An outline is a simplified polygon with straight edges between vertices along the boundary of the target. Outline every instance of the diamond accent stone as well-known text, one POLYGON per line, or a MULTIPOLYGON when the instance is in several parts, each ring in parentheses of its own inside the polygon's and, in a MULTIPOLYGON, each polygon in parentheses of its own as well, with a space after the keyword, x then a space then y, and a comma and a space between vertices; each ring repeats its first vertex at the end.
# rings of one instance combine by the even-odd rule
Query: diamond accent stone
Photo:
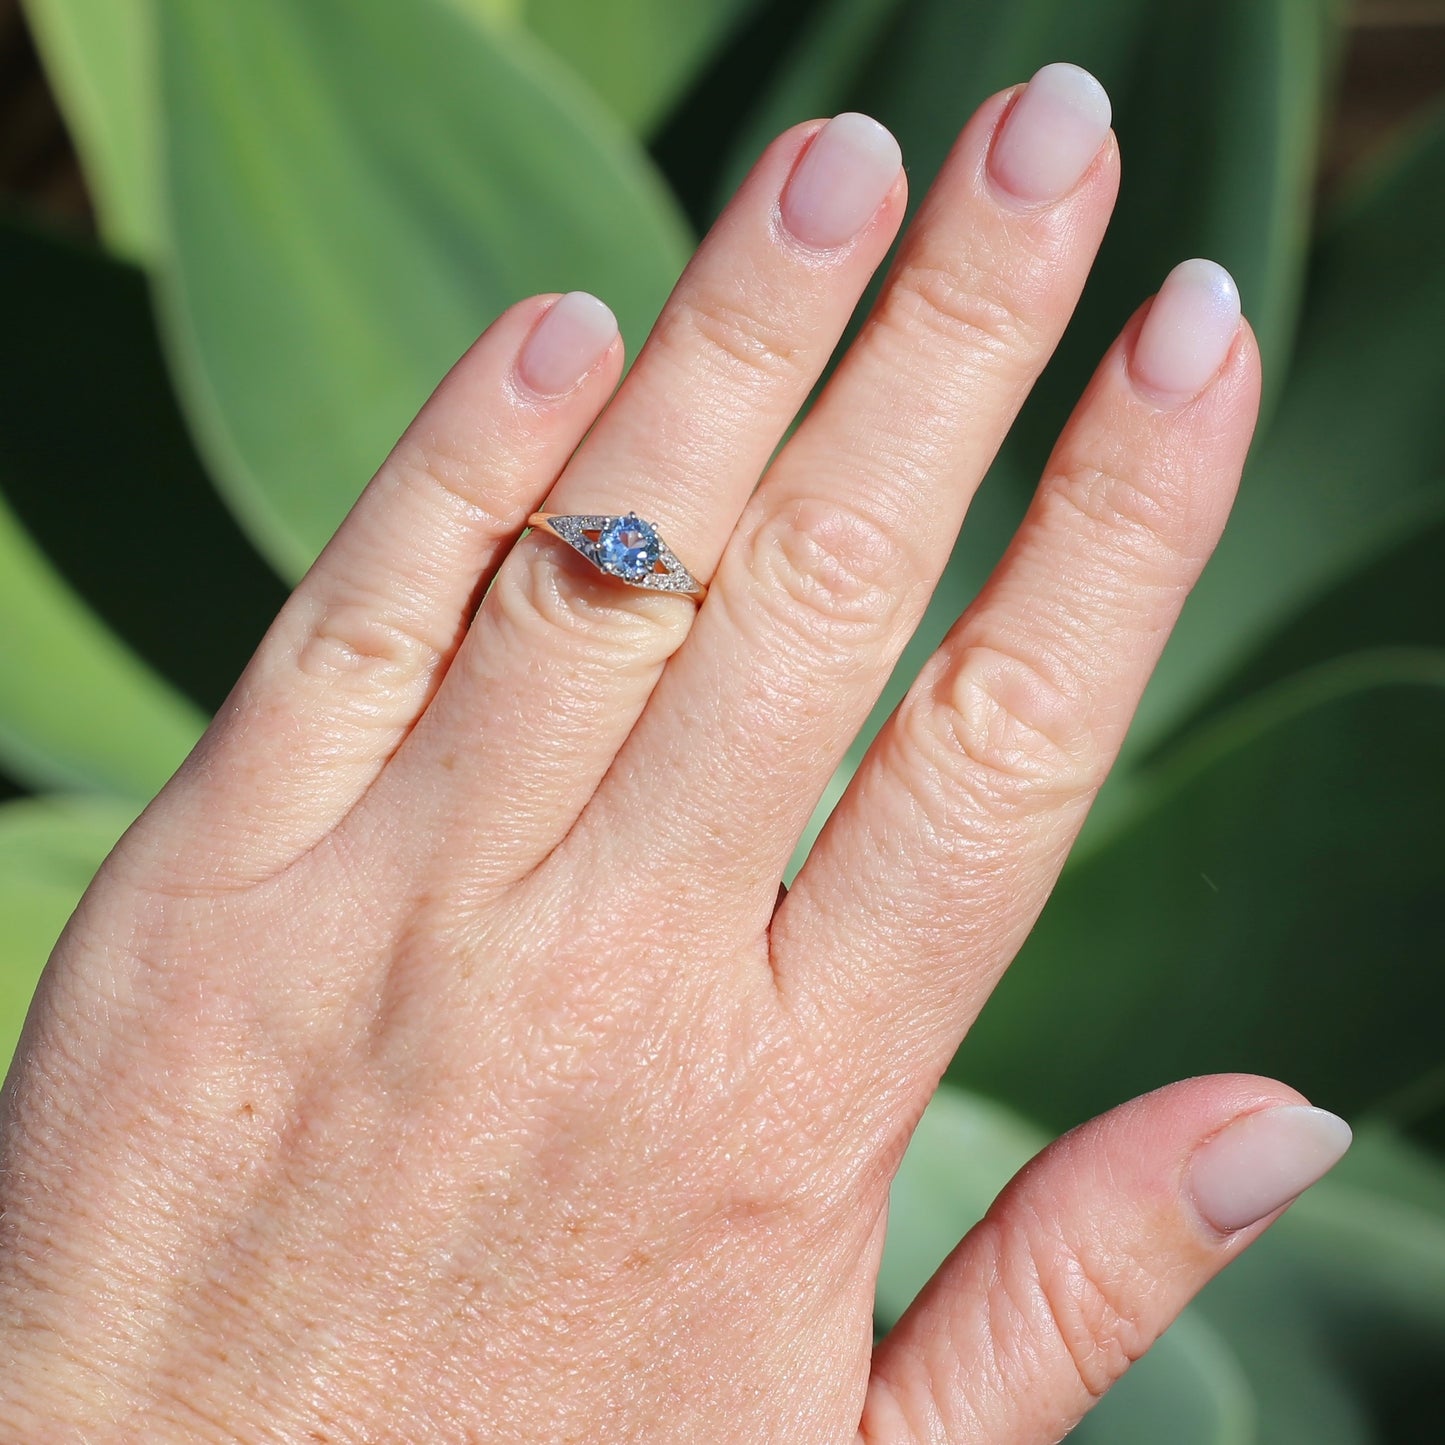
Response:
POLYGON ((628 581, 637 582, 654 571, 661 554, 660 540, 652 526, 633 513, 613 519, 603 528, 596 544, 598 563, 606 570, 628 581))

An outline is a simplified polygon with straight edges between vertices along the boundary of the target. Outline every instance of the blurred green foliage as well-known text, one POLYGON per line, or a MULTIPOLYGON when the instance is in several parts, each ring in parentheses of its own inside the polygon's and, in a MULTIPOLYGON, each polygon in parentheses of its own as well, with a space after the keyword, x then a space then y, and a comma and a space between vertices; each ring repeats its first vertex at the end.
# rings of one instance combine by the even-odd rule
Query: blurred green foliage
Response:
POLYGON ((1073 327, 986 482, 926 621, 833 789, 990 565, 1018 520, 1055 430, 1114 331, 1176 259, 1206 253, 1233 269, 1267 358, 1267 414, 1229 530, 1162 661, 1125 754, 1045 915, 924 1119, 898 1180, 877 1313, 884 1326, 1044 1135, 1182 1073, 1237 1068, 1282 1075, 1361 1126, 1349 1160, 1214 1285, 1074 1438, 1176 1445, 1369 1445, 1439 1439, 1445 1352, 1445 1069, 1441 1056, 1445 757, 1445 117, 1429 122, 1316 216, 1316 167, 1342 22, 1330 0, 543 0, 27 0, 26 8, 96 198, 104 251, 6 221, 0 240, 12 382, 0 396, 0 767, 35 795, 0 804, 0 1055, 10 1048, 50 943, 107 847, 183 756, 277 605, 429 390, 482 324, 525 292, 587 287, 614 305, 634 353, 701 228, 772 133, 810 115, 869 109, 898 134, 919 194, 975 102, 1057 57, 1092 67, 1113 94, 1126 174, 1118 213, 1073 327))

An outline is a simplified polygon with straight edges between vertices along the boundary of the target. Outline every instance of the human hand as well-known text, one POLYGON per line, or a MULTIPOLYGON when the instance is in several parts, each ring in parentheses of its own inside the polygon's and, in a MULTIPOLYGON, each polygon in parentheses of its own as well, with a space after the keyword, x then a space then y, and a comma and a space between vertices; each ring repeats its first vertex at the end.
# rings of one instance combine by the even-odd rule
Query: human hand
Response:
POLYGON ((46 971, 4 1098, 0 1257, 0 1425, 7 1440, 46 1441, 1056 1441, 1210 1277, 1344 1150, 1346 1126, 1269 1080, 1222 1076, 1169 1087, 1079 1128, 1025 1169, 876 1352, 870 1318, 890 1178, 939 1075, 1043 905, 1179 608, 1222 528, 1256 414, 1258 357, 1226 275, 1190 261, 1125 328, 1063 434, 1014 544, 881 733, 786 898, 778 882, 809 815, 919 619, 983 471, 1071 313, 1113 203, 1119 165, 1102 92, 1080 72, 1054 66, 974 115, 911 228, 876 309, 803 425, 770 463, 902 219, 905 185, 892 139, 858 116, 797 127, 772 144, 698 253, 616 398, 621 348, 606 308, 586 297, 532 298, 503 314, 445 379, 281 615, 198 749, 101 869, 46 971), (705 604, 627 587, 523 523, 544 501, 548 512, 640 513, 711 588, 705 604))

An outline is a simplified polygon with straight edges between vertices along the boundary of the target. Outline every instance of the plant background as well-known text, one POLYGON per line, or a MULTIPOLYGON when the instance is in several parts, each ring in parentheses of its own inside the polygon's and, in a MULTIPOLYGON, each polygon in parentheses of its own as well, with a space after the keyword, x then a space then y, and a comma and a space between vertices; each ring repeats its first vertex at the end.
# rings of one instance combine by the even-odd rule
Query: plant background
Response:
POLYGON ((1042 920, 926 1115, 898 1180, 877 1315, 884 1328, 1008 1175, 1045 1137, 1133 1094, 1192 1072, 1239 1068, 1281 1075, 1358 1125, 1348 1161, 1212 1287, 1072 1438, 1174 1445, 1350 1445, 1441 1440, 1445 1409, 1445 828, 1445 3, 1322 0, 44 0, 0 4, 0 358, 0 1063, 8 1054, 50 944, 104 852, 186 752, 285 594, 445 367, 500 308, 531 290, 588 287, 614 304, 634 353, 698 233, 764 141, 785 123, 846 108, 870 109, 899 134, 917 197, 974 104, 1052 58, 1085 63, 1110 87, 1126 165, 1119 211, 1073 328, 991 473, 926 622, 868 730, 876 725, 1001 550, 1069 400, 1126 314, 1178 258, 1211 254, 1233 269, 1265 350, 1268 408, 1233 523, 1151 685, 1130 744, 1042 920))

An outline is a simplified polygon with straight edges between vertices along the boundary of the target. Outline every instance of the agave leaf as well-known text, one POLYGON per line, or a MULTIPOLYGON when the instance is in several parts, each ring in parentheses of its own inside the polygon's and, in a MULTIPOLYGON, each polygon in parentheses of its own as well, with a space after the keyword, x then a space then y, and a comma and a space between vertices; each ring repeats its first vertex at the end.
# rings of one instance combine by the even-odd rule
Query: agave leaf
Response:
POLYGON ((1227 674, 1239 666, 1259 641, 1409 533, 1431 523, 1445 471, 1445 347, 1445 270, 1438 239, 1445 230, 1445 117, 1445 112, 1361 182, 1320 237, 1293 364, 1272 424, 1256 445, 1226 534, 1182 616, 1135 720, 1125 764, 1137 760, 1186 725, 1227 674))
POLYGON ((1261 1430, 1255 1392, 1232 1341, 1193 1307, 1186 1309, 1150 1349, 1067 1436, 1074 1445, 1151 1445, 1166 1440, 1176 1445, 1280 1445, 1280 1436, 1266 1436, 1261 1430))
MULTIPOLYGON (((0 223, 0 272, 8 347, 15 362, 0 395, 0 491, 36 548, 92 612, 151 668, 210 713, 221 702, 285 594, 279 582, 246 542, 212 490, 184 425, 163 362, 144 278, 137 270, 94 249, 36 229, 0 223)), ((109 734, 112 725, 104 707, 91 707, 74 720, 77 726, 109 734)), ((47 667, 28 681, 38 696, 52 682, 47 667)))
POLYGON ((451 0, 463 12, 490 24, 515 24, 520 22, 524 10, 525 0, 451 0))
POLYGON ((119 801, 90 798, 31 798, 0 804, 0 1078, 6 1071, 36 983, 58 935, 97 868, 134 816, 134 810, 119 801))
POLYGON ((1395 540, 1372 557, 1367 555, 1360 568, 1319 594, 1275 631, 1252 639, 1253 645, 1238 667, 1221 679, 1207 697, 1201 716, 1205 721, 1290 675, 1350 652, 1381 646, 1445 647, 1445 520, 1445 482, 1424 488, 1401 520, 1395 540))
POLYGON ((885 1326, 893 1324, 970 1227, 982 1218, 994 1198, 1013 1175, 1049 1141, 1045 1133, 1012 1111, 977 1095, 946 1085, 940 1087, 922 1115, 897 1173, 890 1196, 888 1228, 877 1288, 876 1315, 885 1326))
POLYGON ((204 718, 116 638, 58 576, 0 498, 0 616, 5 622, 0 641, 0 757, 10 775, 35 785, 109 791, 143 801, 155 792, 180 762, 203 729, 204 718))
POLYGON ((157 123, 152 0, 23 0, 23 9, 78 152, 106 241, 114 250, 132 260, 143 261, 154 255, 158 233, 155 135, 157 123))
POLYGON ((953 1064, 951 1076, 1059 1127, 1181 1075, 1238 1069, 1277 1075, 1335 1107, 1356 1112, 1381 1103, 1437 1067, 1445 978, 1436 964, 1445 951, 1445 921, 1438 906, 1445 842, 1439 823, 1445 792, 1438 742, 1445 725, 1445 651, 1379 649, 1329 663, 1260 695, 1204 729, 1148 778, 1063 877, 1033 934, 953 1064))
POLYGON ((711 55, 760 4, 761 0, 614 0, 602 5, 593 0, 514 0, 528 28, 585 81, 617 117, 642 135, 651 132, 681 97, 711 55))
POLYGON ((255 0, 221 7, 206 0, 165 0, 160 7, 165 114, 167 232, 162 295, 184 400, 223 491, 240 521, 283 574, 294 577, 309 563, 431 387, 477 332, 509 303, 531 292, 585 287, 611 303, 634 344, 648 328, 688 252, 688 237, 671 201, 635 143, 520 32, 478 24, 441 0, 400 7, 388 0, 255 0))

